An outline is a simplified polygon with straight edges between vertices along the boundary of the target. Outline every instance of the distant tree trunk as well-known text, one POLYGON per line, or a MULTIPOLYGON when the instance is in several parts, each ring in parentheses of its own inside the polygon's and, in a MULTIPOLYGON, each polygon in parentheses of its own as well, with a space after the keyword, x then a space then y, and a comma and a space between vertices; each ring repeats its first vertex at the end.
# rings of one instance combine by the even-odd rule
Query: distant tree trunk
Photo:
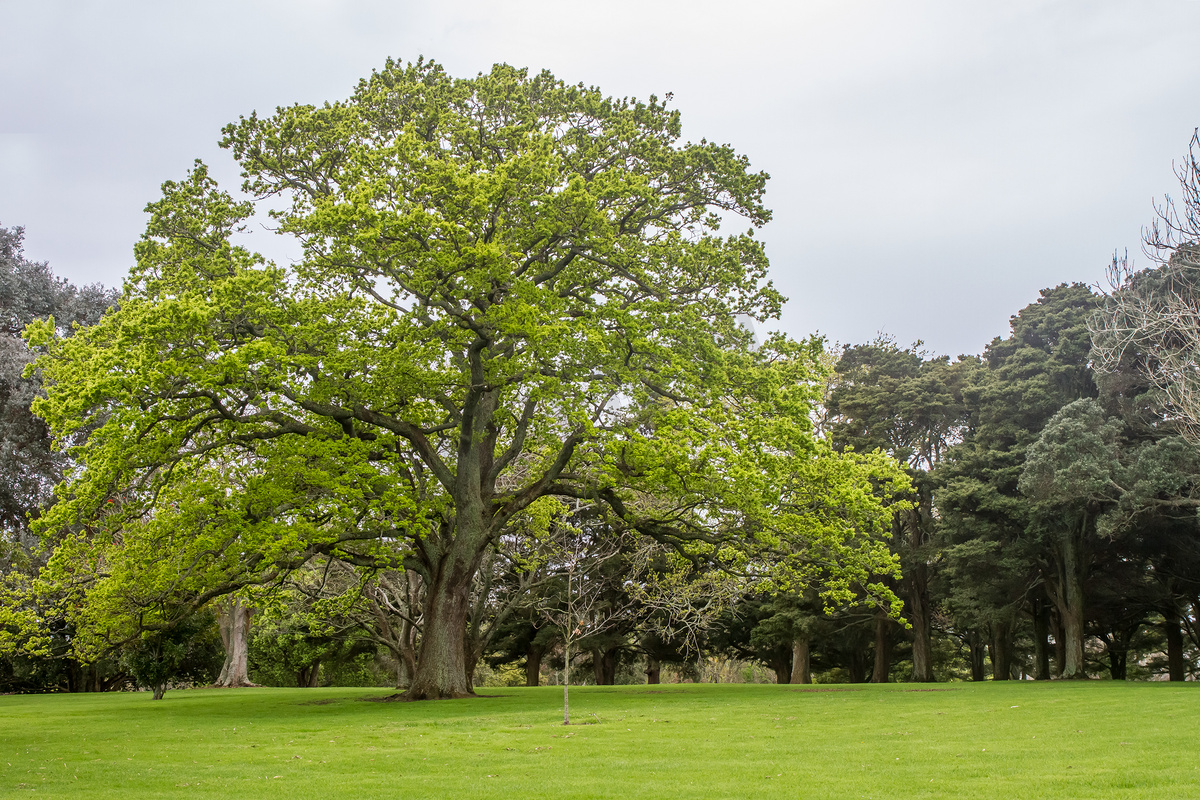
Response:
POLYGON ((416 661, 418 646, 418 628, 411 617, 416 615, 418 609, 423 607, 422 599, 424 586, 422 577, 415 571, 410 569, 404 571, 404 598, 409 614, 403 617, 400 622, 399 655, 404 665, 404 683, 398 683, 398 688, 406 688, 411 685, 413 677, 416 673, 416 661))
POLYGON ((969 635, 968 644, 972 681, 986 681, 985 658, 988 648, 977 633, 973 632, 969 635))
POLYGON ((412 621, 420 605, 420 578, 412 569, 402 572, 400 581, 386 575, 381 579, 380 585, 368 595, 370 607, 381 642, 388 648, 396 659, 396 689, 404 689, 408 687, 415 672, 416 650, 416 627, 412 621), (393 625, 394 609, 398 605, 404 610, 393 625))
POLYGON ((892 620, 882 612, 877 617, 875 623, 874 659, 871 683, 885 683, 889 681, 893 648, 892 629, 892 620))
POLYGON ((398 673, 397 688, 406 688, 411 685, 412 679, 416 672, 417 634, 416 628, 411 621, 404 619, 400 626, 400 637, 397 643, 397 655, 399 664, 398 673))
POLYGON ((481 655, 478 651, 474 649, 468 644, 464 642, 464 675, 468 688, 473 692, 475 672, 481 655))
POLYGON ((617 650, 613 648, 605 650, 596 649, 592 650, 594 675, 596 680, 596 685, 613 685, 615 681, 615 676, 617 664, 617 650))
POLYGON ((1065 666, 1066 655, 1065 640, 1061 619, 1055 610, 1051 620, 1054 640, 1055 675, 1061 677, 1065 666))
POLYGON ((531 687, 537 687, 540 683, 541 665, 545 650, 544 646, 536 645, 531 643, 527 649, 527 653, 525 669, 526 677, 526 686, 531 687))
POLYGON ((84 666, 72 661, 69 664, 66 671, 66 688, 69 693, 83 692, 87 690, 84 683, 84 666))
POLYGON ((318 660, 311 665, 300 669, 297 673, 297 686, 301 688, 315 688, 319 686, 319 671, 320 661, 318 660))
POLYGON ((160 700, 164 697, 167 687, 165 682, 161 682, 155 684, 152 688, 152 700, 160 700))
POLYGON ((908 579, 909 593, 909 620, 912 626, 912 681, 917 682, 935 682, 932 664, 931 615, 928 580, 928 569, 924 563, 918 563, 908 579))
POLYGON ((1183 637, 1178 613, 1172 609, 1164 612, 1164 631, 1166 636, 1167 646, 1168 675, 1170 681, 1184 681, 1186 677, 1183 655, 1183 637))
POLYGON ((790 680, 792 667, 791 660, 791 649, 786 651, 782 650, 778 650, 773 653, 770 663, 771 669, 775 672, 777 684, 788 684, 790 680))
POLYGON ((849 674, 850 682, 855 684, 867 682, 866 665, 866 660, 864 652, 856 649, 850 653, 847 664, 849 674))
POLYGON ((1058 542, 1054 580, 1050 581, 1051 596, 1056 606, 1063 628, 1064 659, 1061 674, 1063 679, 1076 679, 1085 678, 1083 645, 1084 633, 1084 610, 1083 577, 1086 569, 1083 539, 1090 521, 1090 515, 1085 513, 1075 529, 1067 530, 1058 542))
POLYGON ((647 684, 656 685, 660 683, 661 677, 661 662, 658 658, 648 655, 646 672, 647 684))
POLYGON ((811 672, 810 643, 809 638, 798 638, 793 641, 792 650, 792 667, 790 677, 790 684, 812 684, 811 672))
POLYGON ((415 671, 415 652, 410 650, 406 652, 403 648, 397 656, 397 666, 396 689, 405 689, 411 684, 412 676, 415 671))
POLYGON ((67 691, 73 693, 105 692, 123 680, 114 677, 110 682, 103 679, 101 672, 101 667, 99 663, 85 664, 71 660, 67 672, 67 691))
POLYGON ((1012 661, 1011 644, 1011 624, 997 622, 992 625, 992 640, 990 648, 993 678, 994 681, 1007 680, 1011 678, 1012 661))
POLYGON ((1037 596, 1033 601, 1032 614, 1034 629, 1034 676, 1036 680, 1050 680, 1049 630, 1050 626, 1049 609, 1046 601, 1037 596))
POLYGON ((1111 680, 1126 680, 1127 672, 1127 658, 1128 652, 1123 639, 1117 635, 1106 639, 1105 643, 1109 658, 1111 680))
POLYGON ((229 598, 219 605, 219 628, 226 655, 220 675, 215 685, 228 688, 254 686, 248 675, 248 639, 254 610, 239 598, 229 598))

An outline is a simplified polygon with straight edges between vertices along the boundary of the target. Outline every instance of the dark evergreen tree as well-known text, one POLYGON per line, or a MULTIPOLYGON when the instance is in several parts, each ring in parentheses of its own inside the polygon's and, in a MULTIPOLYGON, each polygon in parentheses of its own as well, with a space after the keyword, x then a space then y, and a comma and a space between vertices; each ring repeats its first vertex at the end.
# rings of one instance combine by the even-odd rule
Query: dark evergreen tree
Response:
POLYGON ((21 335, 28 323, 52 316, 60 333, 68 336, 76 325, 92 325, 115 301, 115 293, 97 285, 78 288, 53 275, 48 263, 31 261, 23 253, 23 227, 0 228, 0 607, 0 626, 8 626, 4 615, 32 615, 40 621, 40 632, 44 637, 42 651, 50 656, 33 656, 19 652, 25 637, 10 638, 8 651, 0 654, 0 691, 98 691, 125 684, 128 675, 113 661, 81 664, 66 656, 72 629, 51 606, 32 601, 22 589, 45 560, 29 527, 52 499, 52 491, 70 464, 68 450, 72 440, 55 449, 45 423, 30 412, 30 404, 41 392, 40 376, 24 374, 34 357, 21 335))
MULTIPOLYGON (((1047 663, 1048 631, 1053 628, 1057 642, 1065 641, 1064 620, 1073 612, 1061 603, 1053 603, 1054 616, 1049 620, 1042 586, 1057 586, 1057 578, 1036 539, 1030 539, 1031 508, 1017 486, 1029 449, 1053 415, 1073 400, 1098 395, 1089 362, 1090 342, 1088 323, 1099 298, 1084 284, 1064 284, 1042 292, 1040 298, 1012 318, 1010 336, 996 339, 987 346, 976 382, 966 393, 968 428, 963 442, 953 449, 941 477, 937 504, 944 521, 943 557, 953 580, 948 590, 952 607, 965 612, 960 623, 986 627, 996 680, 1010 677, 1017 625, 1028 617, 1034 624, 1035 667, 1047 663)), ((1080 663, 1077 674, 1064 669, 1064 675, 1082 676, 1080 663)))
MULTIPOLYGON (((913 681, 933 681, 932 628, 934 598, 930 593, 938 558, 934 542, 938 520, 934 505, 934 472, 950 448, 962 438, 967 416, 962 392, 979 366, 977 358, 963 358, 953 363, 946 357, 929 357, 917 344, 905 349, 884 336, 869 344, 846 347, 836 368, 837 378, 828 401, 831 433, 838 447, 862 451, 883 450, 907 466, 914 489, 911 507, 898 510, 894 516, 891 546, 901 559, 903 578, 895 588, 905 602, 904 614, 911 627, 913 681)), ((873 680, 886 681, 890 672, 891 643, 897 627, 892 619, 882 611, 876 615, 873 680)))

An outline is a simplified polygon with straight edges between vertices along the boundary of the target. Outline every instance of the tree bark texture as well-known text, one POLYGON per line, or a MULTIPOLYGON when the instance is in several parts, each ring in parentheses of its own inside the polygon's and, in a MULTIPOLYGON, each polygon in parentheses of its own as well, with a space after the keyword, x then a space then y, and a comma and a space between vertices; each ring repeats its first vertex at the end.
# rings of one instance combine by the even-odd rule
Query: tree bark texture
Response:
POLYGON ((1085 678, 1083 645, 1084 633, 1084 610, 1083 577, 1086 567, 1084 561, 1082 538, 1088 524, 1088 515, 1084 514, 1078 528, 1066 531, 1058 543, 1055 568, 1056 575, 1050 590, 1063 627, 1064 660, 1061 675, 1065 680, 1085 678))
POLYGON ((617 649, 601 650, 597 649, 592 651, 593 661, 593 670, 597 685, 613 685, 615 681, 615 676, 617 665, 617 649))
POLYGON ((254 610, 239 598, 230 598, 219 606, 219 628, 226 655, 220 675, 215 685, 228 688, 254 686, 248 675, 248 640, 254 610))
POLYGON ((441 699, 472 696, 473 692, 467 676, 466 628, 470 605, 469 590, 476 566, 472 561, 447 554, 442 564, 435 565, 427 579, 424 608, 422 637, 413 679, 403 698, 410 700, 441 699))
POLYGON ((540 680, 542 660, 545 653, 545 647, 531 643, 527 649, 526 663, 525 667, 526 683, 526 687, 536 687, 540 685, 540 680))
POLYGON ((396 689, 406 689, 410 686, 413 674, 415 673, 415 654, 413 658, 397 657, 396 689))
MULTIPOLYGON (((493 420, 499 399, 498 390, 480 391, 464 403, 454 482, 447 485, 453 497, 453 517, 443 520, 438 530, 422 541, 418 549, 425 585, 421 642, 412 683, 402 697, 407 700, 440 699, 473 696, 471 671, 479 650, 468 646, 472 583, 501 523, 495 517, 491 502, 495 488, 495 476, 489 477, 497 444, 485 434, 493 420)), ((471 364, 472 379, 480 386, 488 384, 482 361, 475 359, 471 364)))
POLYGON ((652 685, 656 685, 660 683, 661 677, 661 660, 652 656, 648 656, 646 671, 647 684, 652 685))
POLYGON ((812 684, 811 669, 811 659, 810 640, 806 638, 798 638, 793 641, 792 650, 792 668, 790 678, 790 684, 812 684))
POLYGON ((907 580, 909 590, 908 594, 909 606, 908 618, 912 626, 913 641, 912 646, 912 681, 917 682, 935 682, 932 664, 931 613, 930 608, 928 570, 924 564, 918 564, 907 580))

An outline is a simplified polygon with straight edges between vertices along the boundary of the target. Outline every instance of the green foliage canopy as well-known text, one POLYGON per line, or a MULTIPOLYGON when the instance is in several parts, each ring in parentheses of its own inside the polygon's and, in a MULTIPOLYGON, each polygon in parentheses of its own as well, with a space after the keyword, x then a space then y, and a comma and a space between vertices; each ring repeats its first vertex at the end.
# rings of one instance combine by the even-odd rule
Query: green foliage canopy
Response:
POLYGON ((81 465, 41 527, 60 541, 49 577, 92 597, 118 574, 130 577, 103 594, 149 608, 173 592, 201 604, 217 594, 276 580, 318 554, 370 568, 407 565, 427 582, 423 645, 411 697, 466 694, 462 639, 470 582, 486 549, 554 496, 602 504, 620 523, 700 556, 736 540, 788 551, 793 577, 838 581, 893 568, 889 555, 869 540, 884 520, 871 486, 904 480, 887 458, 836 456, 812 434, 809 416, 822 377, 819 341, 794 342, 777 335, 756 348, 740 317, 764 321, 778 314, 782 299, 766 280, 767 256, 752 232, 721 236, 721 215, 766 223, 765 178, 727 145, 680 143, 680 115, 662 103, 607 99, 599 91, 501 65, 472 79, 452 79, 434 62, 387 63, 342 103, 281 108, 268 118, 253 114, 225 128, 223 142, 244 168, 245 191, 272 210, 279 232, 298 241, 304 255, 288 268, 271 263, 234 242, 256 205, 220 190, 202 163, 147 207, 151 217, 118 311, 70 340, 57 337, 51 324, 30 327, 29 341, 50 351, 39 363, 50 392, 36 407, 60 437, 97 423, 79 455, 81 465), (816 495, 809 475, 839 489, 816 495), (138 549, 131 568, 117 563, 138 549))

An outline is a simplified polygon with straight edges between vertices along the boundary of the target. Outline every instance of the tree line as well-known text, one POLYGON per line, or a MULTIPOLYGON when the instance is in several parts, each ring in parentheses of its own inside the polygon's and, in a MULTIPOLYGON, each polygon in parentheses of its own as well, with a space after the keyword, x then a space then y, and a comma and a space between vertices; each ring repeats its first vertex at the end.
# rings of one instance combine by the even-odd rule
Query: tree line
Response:
POLYGON ((712 655, 763 664, 783 681, 984 678, 1096 675, 1101 655, 1111 676, 1189 673, 1195 662, 1193 450, 1154 353, 1126 335, 1105 339, 1106 322, 1190 249, 1174 239, 1157 269, 1124 275, 1107 298, 1079 284, 1045 290, 980 357, 940 358, 884 338, 829 354, 820 339, 756 338, 742 320, 770 321, 782 307, 755 232, 771 215, 761 202, 767 177, 726 144, 682 142, 679 114, 662 101, 620 99, 506 66, 458 80, 432 62, 389 63, 336 104, 285 107, 226 126, 222 142, 244 170, 241 200, 217 185, 201 162, 147 207, 150 220, 121 293, 71 287, 22 255, 19 228, 3 231, 5 473, 0 634, 0 682, 10 689, 103 689, 135 682, 162 694, 172 682, 329 681, 394 680, 406 699, 468 696, 484 670, 537 684, 547 667, 569 682, 572 663, 586 664, 596 682, 692 674, 712 655), (281 266, 246 248, 246 222, 266 207, 304 256, 281 266), (722 234, 733 217, 749 223, 748 233, 722 234))

